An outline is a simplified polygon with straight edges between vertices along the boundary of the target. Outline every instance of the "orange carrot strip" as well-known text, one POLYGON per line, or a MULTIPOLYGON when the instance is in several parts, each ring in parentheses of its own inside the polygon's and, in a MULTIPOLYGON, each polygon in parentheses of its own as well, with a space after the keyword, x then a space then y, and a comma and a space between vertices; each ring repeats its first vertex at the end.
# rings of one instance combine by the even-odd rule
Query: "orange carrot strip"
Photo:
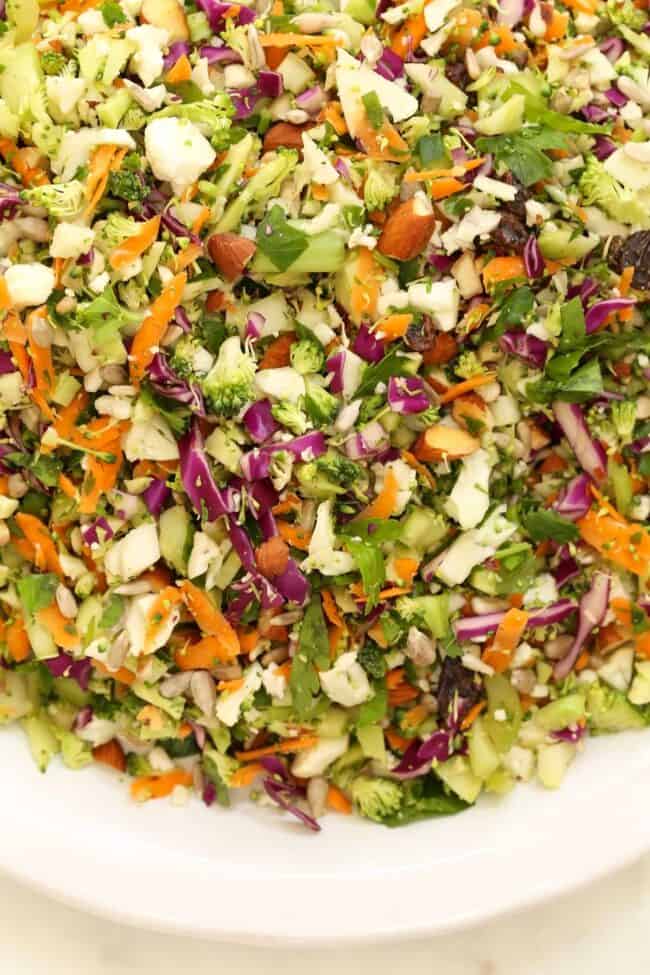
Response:
POLYGON ((444 168, 418 171, 412 170, 406 173, 404 177, 404 182, 415 182, 425 180, 438 179, 442 177, 454 177, 458 175, 461 170, 470 171, 481 166, 485 161, 485 157, 482 157, 460 163, 452 168, 444 168))
POLYGON ((428 717, 430 712, 425 705, 417 705, 406 713, 403 718, 401 724, 406 727, 411 728, 415 728, 420 724, 428 717))
POLYGON ((400 558, 395 558, 393 563, 396 571, 400 579, 409 586, 411 585, 418 569, 419 563, 417 559, 409 557, 402 557, 400 558))
POLYGON ((338 135, 345 135, 347 132, 347 126, 344 118, 342 114, 340 103, 337 101, 332 101, 327 104, 323 112, 323 119, 329 123, 338 135))
POLYGON ((65 650, 80 646, 80 638, 75 625, 73 621, 63 616, 56 602, 38 611, 37 616, 38 621, 48 630, 57 646, 65 650))
POLYGON ((12 304, 7 285, 4 277, 0 277, 0 310, 9 310, 12 306, 12 304))
POLYGON ((446 390, 440 397, 440 403, 444 404, 453 400, 471 391, 494 381, 496 377, 496 373, 487 373, 474 376, 455 385, 446 390))
POLYGON ((352 803, 338 787, 330 785, 327 792, 326 802, 328 807, 335 811, 345 815, 350 815, 352 811, 352 803))
POLYGON ((235 788, 244 788, 249 786, 257 776, 265 771, 263 766, 259 763, 253 762, 235 771, 230 778, 230 787, 235 788))
POLYGON ((183 601, 183 595, 177 587, 169 585, 159 592, 147 616, 147 622, 145 634, 145 645, 150 645, 159 633, 167 624, 176 606, 183 601))
POLYGON ((214 636, 208 636, 196 642, 188 644, 177 650, 174 655, 176 664, 180 670, 211 670, 218 662, 226 662, 232 659, 232 655, 225 654, 220 639, 214 636))
POLYGON ((350 297, 353 321, 359 324, 364 317, 374 319, 381 285, 384 275, 383 271, 376 262, 372 250, 365 248, 360 248, 357 256, 355 277, 352 284, 350 297))
POLYGON ((23 620, 19 618, 15 618, 7 627, 5 633, 5 637, 8 650, 13 660, 19 663, 24 661, 30 657, 30 644, 28 635, 23 620))
POLYGON ((461 723, 461 730, 467 730, 486 707, 486 701, 480 701, 472 707, 466 714, 461 723))
POLYGON ((404 336, 413 319, 413 315, 406 313, 399 313, 385 317, 378 322, 375 328, 375 332, 379 337, 385 341, 393 341, 404 336))
POLYGON ((160 216, 156 215, 142 224, 138 232, 122 241, 112 252, 109 257, 110 266, 116 270, 124 268, 149 249, 156 239, 158 235, 161 220, 160 216))
POLYGON ((169 71, 165 74, 165 82, 172 85, 176 85, 190 80, 192 73, 191 65, 186 55, 181 55, 169 71))
POLYGON ((390 47, 402 60, 406 60, 408 56, 415 52, 426 35, 427 29, 425 18, 423 13, 419 12, 407 18, 399 29, 394 34, 391 41, 390 47))
POLYGON ((304 750, 312 747, 318 743, 319 739, 316 735, 307 734, 291 739, 286 739, 270 746, 244 751, 235 752, 235 757, 242 762, 256 761, 257 759, 276 754, 292 753, 304 750))
POLYGON ((33 515, 22 512, 15 514, 15 521, 25 537, 33 547, 35 564, 41 570, 45 569, 58 575, 62 578, 63 573, 56 548, 46 527, 40 519, 33 515))
POLYGON ((386 679, 386 685, 389 690, 395 688, 402 683, 405 675, 405 671, 403 667, 398 667, 388 672, 386 679))
POLYGON ((364 508, 354 520, 385 519, 390 518, 395 512, 399 487, 397 479, 392 469, 389 468, 386 473, 382 489, 373 501, 364 508))
POLYGON ((337 605, 331 591, 324 589, 321 592, 322 604, 325 615, 330 623, 337 627, 342 628, 344 624, 337 605))
POLYGON ((401 454, 403 460, 411 467, 422 477, 427 481, 432 488, 436 488, 436 480, 432 473, 411 453, 409 451, 403 450, 401 454))
POLYGON ((115 454, 115 460, 111 462, 101 460, 96 457, 89 455, 85 458, 86 470, 86 477, 82 486, 79 510, 81 514, 91 514, 95 511, 100 498, 115 486, 122 464, 122 450, 117 444, 111 452, 115 454))
POLYGON ((123 750, 119 743, 116 739, 112 739, 108 742, 92 749, 93 759, 98 762, 109 766, 120 772, 126 771, 126 758, 123 750))
POLYGON ((232 692, 241 689, 244 683, 244 678, 241 677, 230 680, 224 680, 218 682, 217 689, 221 692, 232 692))
POLYGON ((174 270, 178 273, 184 270, 196 262, 198 258, 202 256, 203 252, 203 244, 191 242, 180 252, 175 255, 174 260, 174 270))
POLYGON ((529 614, 513 606, 506 612, 497 629, 493 642, 485 652, 482 659, 500 673, 507 669, 513 653, 520 641, 528 621, 529 614))
POLYGON ((618 565, 639 576, 646 576, 650 561, 650 533, 639 524, 628 524, 620 515, 617 519, 609 514, 601 514, 591 509, 587 514, 577 521, 576 524, 584 541, 599 552, 605 559, 618 565))
POLYGON ((440 200, 446 198, 459 192, 468 189, 471 184, 467 184, 453 177, 435 179, 430 185, 429 190, 430 194, 434 200, 440 200))
POLYGON ((411 743, 412 739, 408 739, 401 735, 393 728, 389 727, 384 732, 387 741, 392 751, 401 753, 406 750, 411 743))
POLYGON ((177 769, 160 775, 143 776, 134 780, 130 789, 132 798, 140 802, 169 796, 177 786, 191 787, 193 781, 191 773, 181 769, 177 769))
POLYGON ((489 261, 483 268, 482 273, 484 284, 487 289, 502 282, 526 276, 525 268, 523 258, 516 256, 509 257, 496 257, 489 261))
POLYGON ((171 280, 151 306, 149 314, 144 320, 134 338, 130 355, 130 371, 132 381, 138 386, 152 360, 176 308, 180 304, 187 278, 186 274, 181 272, 171 280))
POLYGON ((241 653, 249 654, 255 650, 259 643, 260 639, 260 635, 258 630, 254 628, 252 629, 239 629, 237 633, 239 640, 241 653))
POLYGON ((308 550, 312 535, 310 531, 294 524, 278 519, 276 522, 279 534, 287 544, 294 548, 304 551, 308 550))
POLYGON ((206 593, 187 580, 183 580, 180 586, 187 606, 202 632, 209 636, 217 637, 221 646, 222 659, 228 659, 236 656, 240 651, 239 640, 235 631, 232 626, 210 599, 206 593))

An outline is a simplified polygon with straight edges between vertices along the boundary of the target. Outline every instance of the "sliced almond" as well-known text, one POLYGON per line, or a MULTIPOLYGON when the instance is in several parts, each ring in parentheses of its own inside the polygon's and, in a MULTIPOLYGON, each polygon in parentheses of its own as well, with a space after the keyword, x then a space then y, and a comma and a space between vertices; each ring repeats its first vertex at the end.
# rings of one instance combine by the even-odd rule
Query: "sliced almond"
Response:
POLYGON ((312 127, 311 123, 300 125, 291 124, 286 122, 279 122, 269 128, 264 137, 263 142, 263 150, 266 152, 281 148, 286 148, 297 149, 302 153, 303 146, 302 139, 302 133, 306 130, 312 127))
POLYGON ((189 30, 185 14, 181 5, 175 0, 144 0, 141 8, 140 19, 144 22, 167 30, 171 41, 189 40, 189 30))
POLYGON ((416 455, 419 459, 430 460, 442 460, 446 459, 453 460, 468 456, 480 448, 480 442, 465 430, 440 424, 436 424, 430 427, 423 433, 417 446, 416 455))
POLYGON ((479 395, 472 392, 453 401, 452 410, 453 418, 459 426, 471 433, 479 432, 492 424, 492 419, 486 405, 479 395))
POLYGON ((255 253, 256 247, 255 242, 246 237, 230 233, 214 234, 208 239, 208 250, 211 258, 216 266, 228 280, 235 280, 241 276, 247 264, 255 253))
POLYGON ((435 228, 436 218, 430 203, 423 194, 418 193, 410 199, 401 203, 390 213, 379 238, 377 247, 378 251, 388 257, 401 261, 408 261, 421 254, 427 245, 435 228))

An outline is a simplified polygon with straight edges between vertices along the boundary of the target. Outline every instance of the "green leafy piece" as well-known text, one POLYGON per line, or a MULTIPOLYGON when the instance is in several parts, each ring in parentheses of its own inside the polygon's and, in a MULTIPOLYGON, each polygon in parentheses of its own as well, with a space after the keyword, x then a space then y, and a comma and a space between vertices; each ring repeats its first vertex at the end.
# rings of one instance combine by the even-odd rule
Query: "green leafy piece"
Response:
POLYGON ((350 538, 346 538, 346 545, 350 553, 354 558, 361 574, 363 588, 367 597, 366 608, 366 613, 375 606, 378 600, 380 590, 385 580, 385 562, 383 554, 379 548, 374 545, 369 545, 367 540, 362 540, 350 538))
POLYGON ((218 767, 214 759, 210 753, 204 752, 202 762, 202 769, 207 779, 212 783, 215 788, 217 801, 224 807, 230 807, 230 797, 228 788, 221 775, 218 767))
POLYGON ((109 195, 122 199, 128 202, 140 202, 148 195, 150 188, 143 178, 136 172, 132 170, 122 168, 117 171, 111 171, 109 174, 108 191, 109 195))
POLYGON ((257 235, 257 248, 281 271, 286 271, 308 247, 308 236, 303 232, 293 227, 289 224, 281 207, 276 205, 271 210, 267 217, 259 224, 257 235))
POLYGON ((377 93, 372 90, 361 96, 369 122, 373 129, 377 130, 381 129, 384 119, 384 113, 377 93))
POLYGON ((54 598, 56 589, 58 585, 58 577, 50 572, 45 574, 33 574, 25 576, 19 579, 16 585, 21 603, 26 614, 33 616, 40 610, 50 606, 54 598))
POLYGON ((120 5, 114 0, 106 0, 100 7, 100 11, 104 20, 108 27, 112 27, 118 24, 125 23, 127 19, 125 14, 120 5))
MULTIPOLYGON (((535 105, 528 103, 526 109, 526 120, 546 126, 554 133, 588 134, 590 135, 607 134, 612 130, 610 125, 599 125, 578 119, 568 114, 564 114, 544 108, 540 108, 535 105)), ((557 148, 548 145, 543 148, 557 148)))
POLYGON ((559 345, 560 351, 573 349, 586 343, 586 327, 583 306, 580 298, 576 296, 562 306, 560 313, 561 333, 559 345))
POLYGON ((79 304, 77 315, 78 322, 82 327, 92 329, 94 341, 100 346, 109 343, 126 324, 139 322, 142 316, 137 312, 131 312, 119 302, 111 285, 110 285, 91 302, 79 304))
POLYGON ((397 350, 393 350, 379 362, 366 368, 363 374, 362 380, 355 394, 357 398, 363 397, 373 393, 377 385, 382 382, 386 383, 391 376, 404 376, 411 375, 413 371, 413 363, 397 350))
POLYGON ((355 462, 350 460, 342 454, 331 451, 316 460, 316 469, 318 473, 340 485, 349 485, 358 480, 362 476, 363 471, 360 465, 355 462))
POLYGON ((526 395, 534 402, 548 402, 559 395, 565 402, 586 402, 604 390, 599 361, 593 359, 571 372, 568 376, 557 379, 553 379, 552 375, 537 382, 528 384, 526 388, 526 395))
POLYGON ((108 630, 113 628, 121 620, 124 610, 124 600, 122 596, 114 593, 110 597, 101 617, 99 623, 100 630, 108 630))
POLYGON ((531 289, 527 286, 522 286, 509 293, 502 302, 496 322, 497 326, 508 326, 520 325, 532 310, 534 305, 534 295, 531 289))
POLYGON ((469 804, 457 796, 447 793, 444 787, 436 775, 432 773, 427 776, 409 781, 402 785, 402 802, 399 809, 383 818, 382 822, 386 825, 392 827, 401 826, 421 819, 454 814, 467 808, 469 804))
POLYGON ((367 641, 358 653, 357 658, 358 662, 371 677, 379 679, 385 675, 387 667, 384 652, 377 644, 371 641, 367 641))
POLYGON ((388 709, 388 691, 386 685, 385 678, 374 682, 373 687, 374 695, 359 707, 356 723, 357 727, 365 727, 376 723, 385 717, 388 709))
POLYGON ((305 717, 311 712, 314 696, 321 690, 316 665, 322 669, 329 667, 329 644, 327 628, 319 595, 314 595, 305 613, 300 629, 298 650, 293 659, 290 680, 290 686, 295 713, 301 718, 305 717))
POLYGON ((62 464, 54 456, 48 455, 40 455, 31 462, 30 468, 33 473, 42 483, 48 487, 55 487, 58 483, 60 473, 62 469, 62 464))
POLYGON ((560 543, 565 543, 577 540, 579 536, 578 528, 571 522, 550 510, 537 509, 539 510, 529 512, 523 519, 523 524, 528 534, 535 542, 539 542, 550 539, 560 543))
POLYGON ((439 133, 433 133, 431 134, 423 135, 416 143, 415 151, 419 158, 422 168, 439 167, 444 168, 448 165, 450 158, 444 143, 443 136, 439 133))
POLYGON ((562 132, 536 126, 528 126, 520 133, 486 137, 477 140, 477 146, 482 153, 491 153, 499 164, 511 172, 514 177, 525 186, 552 177, 552 161, 544 152, 549 149, 566 149, 568 144, 562 132))

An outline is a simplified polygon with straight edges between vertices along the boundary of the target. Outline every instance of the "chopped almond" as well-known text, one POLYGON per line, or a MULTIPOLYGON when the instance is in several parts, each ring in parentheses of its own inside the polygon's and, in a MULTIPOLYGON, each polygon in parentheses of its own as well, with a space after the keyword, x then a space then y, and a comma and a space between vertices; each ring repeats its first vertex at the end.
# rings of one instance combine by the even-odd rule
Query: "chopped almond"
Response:
POLYGON ((468 456, 480 448, 480 442, 465 430, 440 424, 435 424, 427 429, 421 436, 413 452, 419 460, 453 460, 468 456))
POLYGON ((490 424, 491 417, 485 403, 477 393, 470 393, 455 400, 452 407, 452 415, 458 425, 474 433, 479 432, 490 424))
POLYGON ((274 536, 263 543, 257 548, 255 554, 257 565, 261 573, 269 579, 282 574, 286 569, 289 559, 289 549, 285 541, 279 536, 274 536))
POLYGON ((422 193, 417 195, 399 204, 389 215, 384 226, 377 245, 378 251, 388 257, 401 261, 408 261, 421 254, 428 243, 435 228, 436 218, 429 202, 422 193))
POLYGON ((183 7, 175 0, 144 0, 139 18, 144 22, 168 31, 170 41, 184 41, 189 39, 189 30, 183 7))
POLYGON ((214 263, 229 281, 235 280, 242 275, 247 264, 255 253, 256 243, 247 237, 231 233, 212 234, 208 241, 208 251, 214 263))
POLYGON ((264 137, 263 142, 263 149, 265 153, 279 148, 287 148, 299 150, 301 153, 303 148, 302 139, 302 133, 313 126, 309 123, 302 125, 296 125, 285 122, 279 122, 269 128, 264 137))

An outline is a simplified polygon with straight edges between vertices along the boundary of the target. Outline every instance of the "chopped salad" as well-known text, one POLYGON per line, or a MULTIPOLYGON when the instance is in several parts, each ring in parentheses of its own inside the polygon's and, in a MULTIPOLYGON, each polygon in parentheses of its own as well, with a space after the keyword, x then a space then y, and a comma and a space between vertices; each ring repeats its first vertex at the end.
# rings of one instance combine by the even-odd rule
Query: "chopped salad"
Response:
POLYGON ((99 762, 129 777, 134 800, 197 797, 226 807, 241 792, 317 831, 326 810, 394 825, 464 810, 483 792, 505 794, 520 780, 556 788, 592 734, 643 728, 650 720, 650 315, 650 20, 646 0, 460 0, 260 0, 256 7, 210 0, 7 0, 0 7, 0 723, 20 723, 42 772, 57 754, 71 770, 99 762))

